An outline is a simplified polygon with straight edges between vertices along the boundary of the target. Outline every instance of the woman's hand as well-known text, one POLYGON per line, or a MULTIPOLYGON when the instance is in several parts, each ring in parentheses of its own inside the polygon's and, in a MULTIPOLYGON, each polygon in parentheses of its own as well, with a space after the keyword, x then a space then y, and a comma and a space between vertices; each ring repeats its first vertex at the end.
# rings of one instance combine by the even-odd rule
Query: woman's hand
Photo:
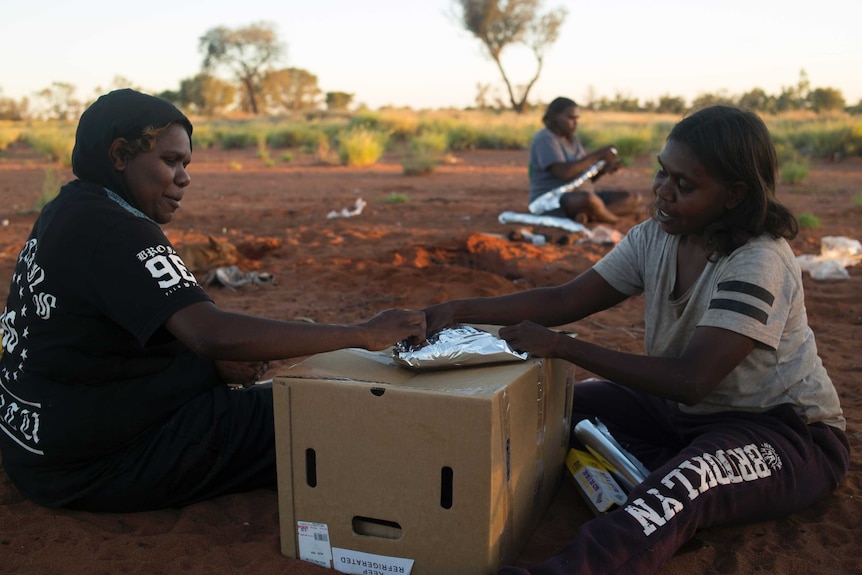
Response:
POLYGON ((535 357, 549 358, 560 357, 559 345, 561 338, 567 336, 530 321, 524 321, 515 325, 501 328, 499 334, 502 339, 506 340, 512 349, 519 352, 526 352, 535 357))
POLYGON ((373 351, 385 349, 400 341, 409 339, 420 342, 425 340, 426 324, 425 313, 421 311, 400 310, 392 309, 381 312, 369 320, 359 325, 363 330, 364 348, 373 351))
POLYGON ((425 338, 445 328, 454 326, 456 323, 454 316, 454 311, 450 302, 446 302, 428 307, 423 310, 425 314, 426 322, 426 329, 425 338))

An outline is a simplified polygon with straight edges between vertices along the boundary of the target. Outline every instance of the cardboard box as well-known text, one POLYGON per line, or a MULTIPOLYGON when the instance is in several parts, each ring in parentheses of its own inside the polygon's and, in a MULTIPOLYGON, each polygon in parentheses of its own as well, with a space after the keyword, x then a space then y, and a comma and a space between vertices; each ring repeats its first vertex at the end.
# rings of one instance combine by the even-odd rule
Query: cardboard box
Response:
POLYGON ((410 573, 417 575, 489 575, 502 564, 514 562, 559 486, 568 445, 573 367, 559 360, 536 360, 450 370, 417 372, 397 365, 389 354, 350 349, 313 356, 274 379, 278 488, 282 553, 349 573, 375 574, 410 573))

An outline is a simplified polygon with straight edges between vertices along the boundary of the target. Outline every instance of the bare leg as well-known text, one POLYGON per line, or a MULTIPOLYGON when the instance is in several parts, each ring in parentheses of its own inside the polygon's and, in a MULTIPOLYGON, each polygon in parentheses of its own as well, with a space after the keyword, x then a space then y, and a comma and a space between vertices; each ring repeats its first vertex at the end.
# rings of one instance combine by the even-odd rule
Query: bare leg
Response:
POLYGON ((640 210, 642 201, 640 194, 622 190, 600 190, 595 193, 604 203, 607 208, 613 213, 618 216, 625 216, 632 215, 640 210))
POLYGON ((576 221, 591 221, 607 223, 615 223, 620 219, 609 210, 600 197, 591 191, 576 190, 563 195, 560 199, 560 206, 568 217, 576 221))

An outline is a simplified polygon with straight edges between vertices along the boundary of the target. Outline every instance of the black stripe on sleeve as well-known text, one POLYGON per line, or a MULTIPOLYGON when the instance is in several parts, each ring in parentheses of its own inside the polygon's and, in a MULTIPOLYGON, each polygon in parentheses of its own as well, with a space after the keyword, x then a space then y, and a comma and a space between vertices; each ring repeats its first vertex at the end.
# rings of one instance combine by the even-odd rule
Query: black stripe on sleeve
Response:
POLYGON ((749 295, 761 300, 770 306, 774 303, 775 296, 767 290, 757 285, 748 282, 740 281, 727 281, 725 282, 720 282, 717 287, 717 291, 728 291, 741 293, 749 295))
POLYGON ((718 309, 736 312, 750 317, 765 325, 768 319, 768 314, 764 311, 754 306, 736 300, 713 298, 709 305, 709 309, 718 309))

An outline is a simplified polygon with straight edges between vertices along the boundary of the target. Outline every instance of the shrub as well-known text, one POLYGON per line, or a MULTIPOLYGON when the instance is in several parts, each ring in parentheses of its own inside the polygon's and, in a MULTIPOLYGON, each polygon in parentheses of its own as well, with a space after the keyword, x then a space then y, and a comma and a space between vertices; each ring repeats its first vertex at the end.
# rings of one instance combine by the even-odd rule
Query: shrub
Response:
POLYGON ((269 133, 266 138, 267 145, 273 148, 278 149, 301 147, 309 146, 314 147, 317 143, 320 131, 308 126, 298 125, 294 125, 277 129, 269 133))
POLYGON ((230 150, 250 148, 258 146, 258 136, 255 132, 238 130, 216 132, 216 140, 221 148, 225 150, 230 150))
POLYGON ((410 141, 409 151, 401 162, 403 173, 407 175, 418 175, 432 173, 440 162, 442 155, 448 148, 448 137, 446 133, 434 131, 427 131, 410 141))
POLYGON ((795 162, 788 162, 780 166, 780 178, 781 182, 789 184, 797 184, 802 182, 809 174, 809 168, 808 161, 803 158, 795 162))
POLYGON ((402 203, 406 203, 410 202, 408 194, 391 193, 384 201, 391 204, 402 203))
POLYGON ((294 155, 290 152, 283 152, 285 153, 281 154, 280 159, 283 162, 288 163, 294 160, 294 155))
POLYGON ((60 129, 48 129, 36 130, 29 133, 26 137, 28 144, 39 153, 48 159, 59 163, 65 167, 71 166, 71 157, 74 144, 74 135, 61 130, 60 129))
POLYGON ((331 145, 330 138, 322 133, 318 136, 317 148, 314 151, 315 157, 319 162, 330 165, 336 165, 340 163, 340 160, 338 155, 331 145))
POLYGON ((800 228, 805 229, 816 229, 820 227, 821 223, 821 219, 813 214, 807 213, 803 213, 799 215, 798 214, 797 218, 800 228))
POLYGON ((45 170, 40 195, 33 206, 33 211, 38 212, 49 202, 57 196, 63 183, 61 176, 53 169, 50 168, 45 170))
POLYGON ((349 166, 360 167, 372 165, 378 161, 383 154, 389 137, 381 132, 365 128, 353 128, 342 135, 340 142, 339 153, 341 163, 349 166))
POLYGON ((21 131, 19 129, 15 128, 0 127, 0 151, 3 151, 7 149, 9 145, 15 142, 19 139, 21 135, 21 131))
POLYGON ((216 142, 216 135, 212 126, 205 124, 196 124, 193 133, 192 140, 194 148, 201 149, 208 149, 213 147, 216 142))
POLYGON ((614 143, 618 153, 618 158, 624 166, 631 166, 635 157, 650 150, 652 144, 649 138, 632 135, 618 138, 614 143))

